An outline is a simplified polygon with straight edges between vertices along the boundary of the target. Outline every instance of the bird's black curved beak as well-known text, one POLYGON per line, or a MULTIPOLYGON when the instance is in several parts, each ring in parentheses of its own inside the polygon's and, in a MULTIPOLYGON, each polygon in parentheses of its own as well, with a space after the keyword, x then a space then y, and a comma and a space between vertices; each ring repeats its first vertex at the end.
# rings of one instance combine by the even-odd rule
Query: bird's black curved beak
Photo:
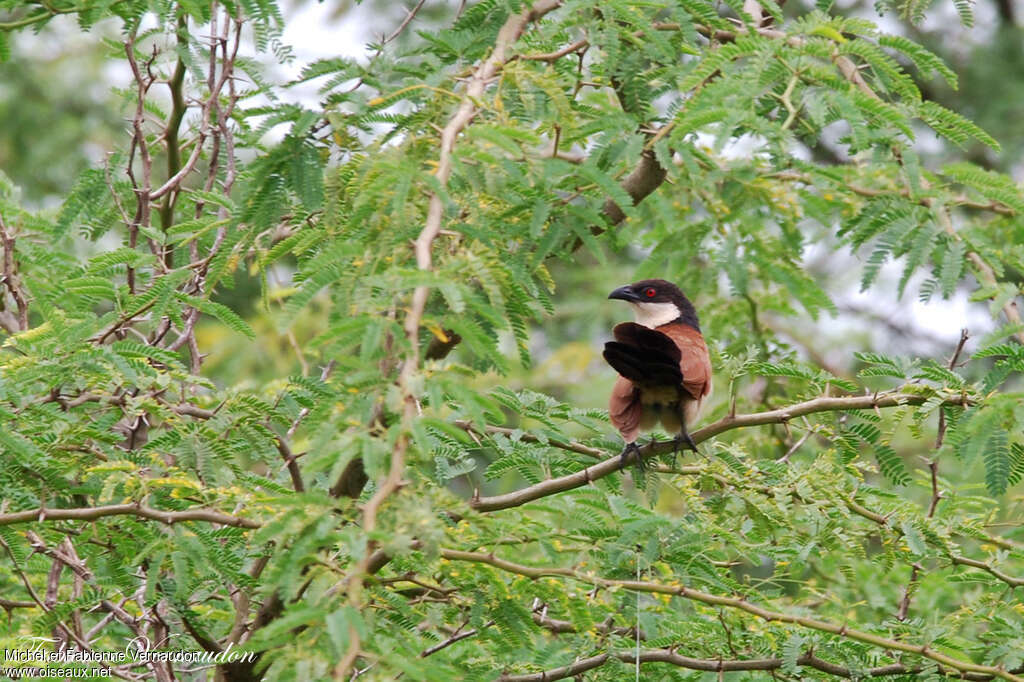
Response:
POLYGON ((625 300, 623 301, 633 302, 639 300, 639 297, 632 291, 631 287, 627 285, 618 288, 614 290, 609 294, 608 299, 625 300))

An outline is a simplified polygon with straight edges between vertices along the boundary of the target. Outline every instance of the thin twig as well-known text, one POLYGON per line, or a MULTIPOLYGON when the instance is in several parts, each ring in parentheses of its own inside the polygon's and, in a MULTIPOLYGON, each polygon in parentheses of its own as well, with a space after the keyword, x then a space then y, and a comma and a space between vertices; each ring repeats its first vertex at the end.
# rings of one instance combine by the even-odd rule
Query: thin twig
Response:
POLYGON ((200 521, 245 528, 259 528, 261 524, 253 520, 231 515, 208 509, 194 509, 178 511, 166 511, 132 503, 65 509, 40 507, 35 509, 0 514, 0 526, 43 521, 71 520, 76 521, 93 521, 104 517, 124 515, 136 516, 153 520, 170 525, 187 521, 200 521))
POLYGON ((401 35, 404 30, 410 23, 425 3, 425 0, 420 0, 413 8, 409 10, 405 18, 395 30, 382 41, 382 45, 385 45, 391 42, 401 35))
MULTIPOLYGON (((934 457, 928 461, 931 485, 931 496, 926 516, 929 519, 933 518, 942 497, 938 480, 938 460, 946 429, 945 411, 940 406, 939 413, 934 457)), ((915 563, 911 569, 911 573, 902 595, 896 617, 901 622, 906 620, 908 614, 913 592, 917 584, 917 580, 921 569, 919 564, 915 563)), ((955 564, 968 565, 986 570, 1012 585, 1016 586, 1012 579, 986 564, 962 557, 953 556, 951 558, 955 564)), ((955 369, 960 355, 968 339, 968 331, 965 327, 961 332, 958 344, 948 364, 950 372, 955 369)))

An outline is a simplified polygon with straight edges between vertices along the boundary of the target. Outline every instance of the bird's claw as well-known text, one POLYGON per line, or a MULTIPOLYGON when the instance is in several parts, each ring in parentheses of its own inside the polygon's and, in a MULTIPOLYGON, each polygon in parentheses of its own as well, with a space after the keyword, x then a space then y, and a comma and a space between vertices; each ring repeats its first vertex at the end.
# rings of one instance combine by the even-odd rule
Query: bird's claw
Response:
POLYGON ((635 453, 637 464, 643 469, 643 461, 638 447, 634 441, 626 444, 625 448, 620 455, 620 468, 625 468, 630 453, 635 453))
POLYGON ((685 444, 687 448, 694 452, 698 452, 697 446, 688 432, 684 430, 674 438, 673 443, 674 449, 672 454, 677 454, 681 447, 685 444))

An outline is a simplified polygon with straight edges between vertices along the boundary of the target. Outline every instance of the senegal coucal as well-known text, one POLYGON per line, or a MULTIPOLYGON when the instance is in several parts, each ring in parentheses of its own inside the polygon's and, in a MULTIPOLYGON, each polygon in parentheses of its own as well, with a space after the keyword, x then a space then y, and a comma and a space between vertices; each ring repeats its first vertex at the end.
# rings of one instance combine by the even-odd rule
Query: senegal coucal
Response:
POLYGON ((630 451, 638 451, 636 440, 641 430, 649 430, 660 424, 671 433, 676 433, 676 449, 684 443, 695 451, 696 446, 687 430, 687 425, 695 422, 706 399, 710 393, 712 376, 710 359, 694 306, 676 285, 661 279, 648 279, 614 289, 608 298, 627 301, 633 306, 636 321, 615 325, 613 332, 615 340, 605 344, 604 358, 619 374, 610 398, 609 411, 612 424, 618 429, 627 443, 621 457, 624 464, 630 451))

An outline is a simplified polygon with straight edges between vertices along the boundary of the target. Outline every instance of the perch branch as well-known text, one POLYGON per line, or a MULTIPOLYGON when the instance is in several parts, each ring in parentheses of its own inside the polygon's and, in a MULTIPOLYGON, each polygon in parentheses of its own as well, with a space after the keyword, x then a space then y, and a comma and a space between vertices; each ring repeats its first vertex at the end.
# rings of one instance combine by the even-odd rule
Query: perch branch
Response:
MULTIPOLYGON (((690 434, 696 444, 726 431, 738 428, 770 424, 784 423, 801 416, 820 412, 882 408, 908 404, 922 404, 926 396, 895 391, 870 395, 842 397, 821 397, 769 411, 742 415, 727 415, 715 422, 690 434)), ((572 474, 547 480, 507 494, 471 499, 470 506, 477 511, 486 512, 515 507, 554 494, 577 488, 618 471, 624 466, 617 455, 572 474)), ((651 443, 639 448, 639 454, 630 453, 626 459, 626 464, 635 462, 637 456, 643 457, 671 452, 675 446, 671 441, 651 443)), ((947 399, 946 404, 965 404, 965 400, 960 397, 947 399)))

